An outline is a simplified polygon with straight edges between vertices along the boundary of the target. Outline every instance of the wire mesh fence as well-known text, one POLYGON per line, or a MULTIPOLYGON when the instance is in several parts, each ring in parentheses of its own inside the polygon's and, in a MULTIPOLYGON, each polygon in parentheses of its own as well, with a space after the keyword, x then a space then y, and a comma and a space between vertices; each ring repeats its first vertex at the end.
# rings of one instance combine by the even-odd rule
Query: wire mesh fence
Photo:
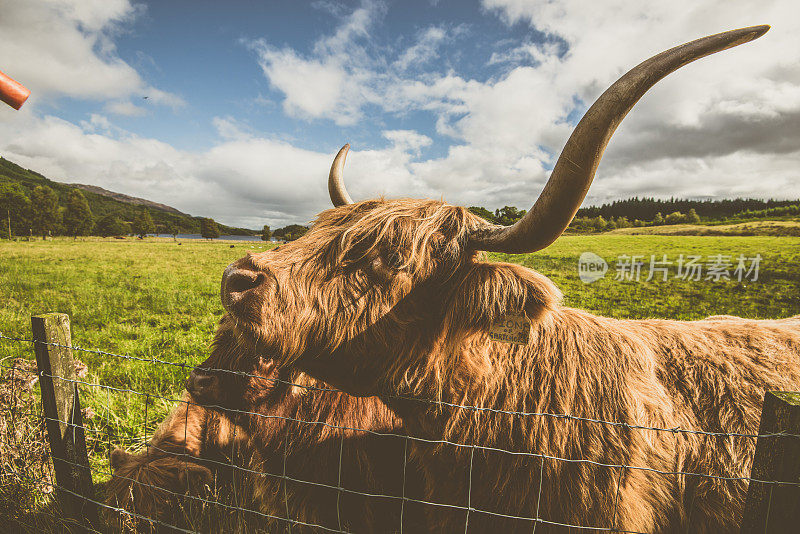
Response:
MULTIPOLYGON (((579 449, 568 455, 511 446, 500 447, 477 438, 464 442, 425 437, 403 423, 380 399, 351 397, 301 374, 278 375, 217 369, 243 379, 247 385, 240 393, 241 403, 200 404, 187 394, 166 395, 90 380, 81 363, 72 377, 43 373, 29 357, 35 343, 147 366, 168 366, 189 373, 194 365, 39 341, 0 333, 0 399, 4 411, 0 420, 0 501, 0 516, 21 532, 47 532, 79 527, 88 531, 199 532, 425 532, 446 525, 468 532, 485 532, 488 524, 513 532, 650 532, 628 528, 626 488, 639 484, 678 488, 693 487, 731 496, 741 506, 749 484, 767 488, 771 499, 773 487, 800 489, 798 479, 760 478, 723 470, 693 470, 688 462, 670 467, 584 456, 579 449), (102 407, 83 407, 80 428, 85 433, 94 493, 88 497, 56 480, 45 430, 48 421, 75 428, 75 421, 46 417, 37 385, 42 378, 77 389, 81 396, 101 401, 102 407), (62 508, 63 495, 83 500, 98 509, 101 520, 77 525, 62 508), (564 488, 576 487, 563 477, 573 477, 585 486, 610 487, 609 494, 565 495, 564 488), (114 432, 115 411, 125 406, 142 406, 141 414, 126 414, 131 432, 114 432), (504 468, 508 473, 506 486, 487 488, 504 468), (531 476, 513 480, 522 471, 531 476), (533 487, 517 487, 532 481, 533 487)), ((431 404, 438 411, 461 412, 491 427, 497 418, 511 418, 520 423, 547 421, 547 425, 595 426, 627 434, 645 433, 649 441, 688 439, 701 440, 709 455, 720 449, 753 450, 758 439, 800 440, 793 432, 726 432, 652 426, 565 414, 502 410, 408 397, 393 397, 400 402, 431 404)), ((710 511, 694 505, 689 494, 681 523, 687 532, 705 530, 710 511)), ((737 510, 717 510, 729 515, 737 510)))

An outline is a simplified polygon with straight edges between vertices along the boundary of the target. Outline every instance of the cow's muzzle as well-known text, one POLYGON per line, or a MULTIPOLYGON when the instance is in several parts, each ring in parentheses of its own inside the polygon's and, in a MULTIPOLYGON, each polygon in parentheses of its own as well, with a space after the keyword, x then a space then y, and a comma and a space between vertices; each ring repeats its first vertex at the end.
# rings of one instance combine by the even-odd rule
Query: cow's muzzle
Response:
POLYGON ((223 274, 221 284, 221 298, 223 305, 228 311, 247 296, 259 290, 263 285, 266 278, 264 273, 245 268, 240 268, 236 264, 240 262, 234 262, 227 267, 223 274))
POLYGON ((186 383, 186 390, 196 402, 207 404, 215 404, 220 402, 220 380, 217 372, 196 368, 192 370, 186 383))

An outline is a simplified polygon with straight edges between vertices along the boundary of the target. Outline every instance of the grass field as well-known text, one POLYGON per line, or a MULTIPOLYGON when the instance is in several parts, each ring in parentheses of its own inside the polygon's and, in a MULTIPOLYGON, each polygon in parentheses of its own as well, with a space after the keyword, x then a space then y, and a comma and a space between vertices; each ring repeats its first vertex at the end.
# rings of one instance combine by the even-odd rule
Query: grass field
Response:
POLYGON ((758 236, 789 237, 800 237, 800 221, 792 219, 782 220, 764 220, 756 219, 747 221, 731 222, 710 222, 702 224, 683 224, 624 228, 613 230, 608 234, 617 235, 662 235, 685 236, 758 236))
MULTIPOLYGON (((217 320, 224 313, 219 298, 219 281, 224 267, 250 250, 265 250, 260 243, 184 241, 179 245, 171 240, 60 240, 0 243, 0 332, 9 337, 30 338, 30 315, 48 312, 64 312, 71 316, 73 345, 114 353, 196 365, 205 359, 217 320)), ((665 236, 612 233, 586 236, 566 236, 541 253, 516 256, 492 254, 490 259, 519 262, 548 276, 563 290, 566 305, 620 318, 658 317, 696 319, 715 314, 730 314, 756 318, 772 318, 800 314, 800 237, 665 236), (679 254, 708 257, 719 254, 751 257, 761 255, 758 281, 689 281, 676 278, 673 264, 667 282, 645 282, 650 254, 676 261, 679 254), (577 258, 584 251, 594 252, 609 262, 609 271, 603 279, 587 285, 578 279, 577 258), (644 255, 645 267, 640 281, 615 281, 615 263, 620 255, 644 255)), ((109 451, 118 446, 134 448, 142 443, 174 403, 156 397, 177 398, 187 374, 182 368, 120 359, 90 352, 75 352, 75 356, 88 366, 87 382, 150 395, 85 386, 81 388, 82 402, 97 414, 87 421, 87 438, 93 465, 98 471, 97 482, 103 482, 109 451)), ((30 344, 0 340, 0 359, 6 365, 16 357, 33 358, 30 344)))

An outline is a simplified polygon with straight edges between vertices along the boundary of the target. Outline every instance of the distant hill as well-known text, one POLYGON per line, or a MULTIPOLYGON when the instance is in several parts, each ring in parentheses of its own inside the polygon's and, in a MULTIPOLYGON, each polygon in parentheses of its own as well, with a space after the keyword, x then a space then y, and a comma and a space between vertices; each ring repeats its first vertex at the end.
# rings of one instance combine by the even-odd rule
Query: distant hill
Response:
MULTIPOLYGON (((200 233, 200 217, 183 213, 173 207, 144 199, 110 191, 96 186, 55 182, 36 172, 22 167, 0 156, 0 182, 15 182, 26 190, 28 194, 38 185, 45 185, 53 189, 59 196, 59 204, 65 205, 69 191, 75 188, 82 189, 96 221, 106 215, 112 214, 127 222, 131 223, 143 207, 147 207, 159 233, 165 233, 173 225, 179 227, 181 233, 200 233)), ((224 235, 256 235, 261 231, 228 226, 218 223, 220 233, 224 235)))
POLYGON ((65 185, 118 200, 125 203, 144 206, 150 208, 180 215, 188 215, 170 206, 140 198, 110 191, 98 186, 75 183, 70 183, 65 185))

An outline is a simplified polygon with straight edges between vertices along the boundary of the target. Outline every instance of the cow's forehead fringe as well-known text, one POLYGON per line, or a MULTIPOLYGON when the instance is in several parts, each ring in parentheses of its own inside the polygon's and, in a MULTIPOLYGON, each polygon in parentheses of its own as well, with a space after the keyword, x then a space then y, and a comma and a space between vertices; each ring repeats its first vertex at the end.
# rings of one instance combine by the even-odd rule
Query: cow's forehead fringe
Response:
POLYGON ((406 264, 414 264, 429 257, 432 247, 444 255, 457 253, 461 248, 469 231, 487 222, 462 207, 449 205, 441 201, 410 199, 391 200, 377 199, 342 206, 319 213, 307 237, 318 252, 324 256, 324 261, 342 262, 354 249, 364 254, 376 248, 389 247, 399 253, 406 264))

